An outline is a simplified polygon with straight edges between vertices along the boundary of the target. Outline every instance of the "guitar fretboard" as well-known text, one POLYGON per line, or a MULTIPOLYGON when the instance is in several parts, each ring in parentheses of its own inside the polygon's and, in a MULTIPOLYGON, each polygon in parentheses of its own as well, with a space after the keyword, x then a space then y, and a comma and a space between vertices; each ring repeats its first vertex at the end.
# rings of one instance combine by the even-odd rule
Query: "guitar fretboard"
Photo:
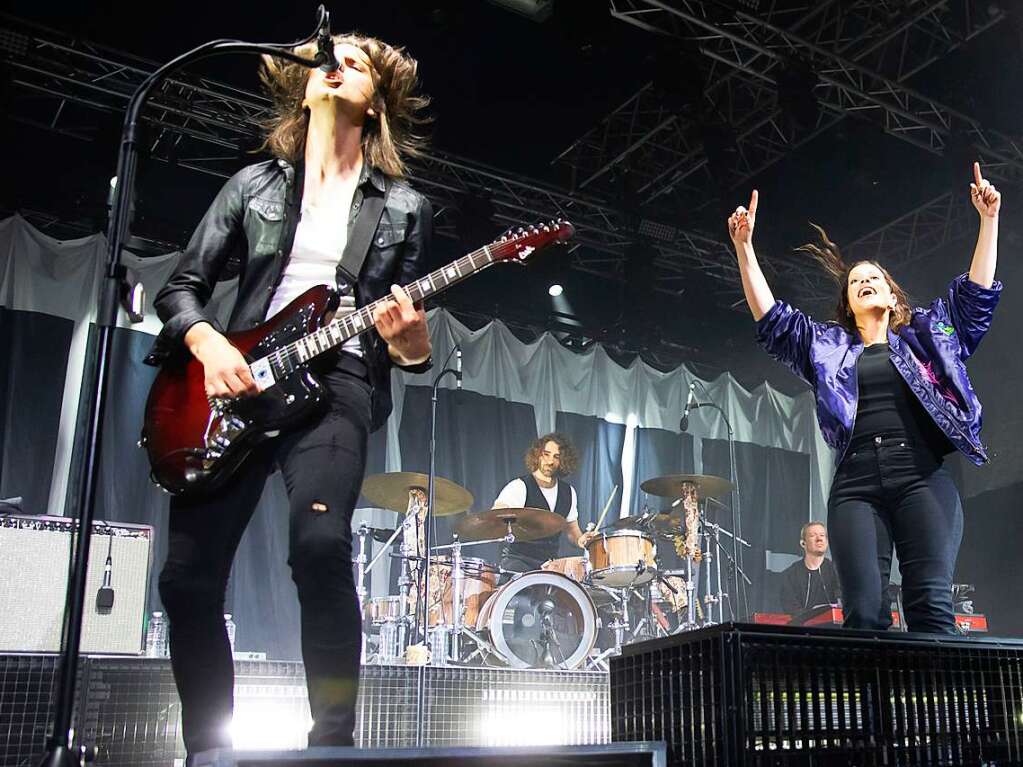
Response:
MULTIPOLYGON (((368 330, 374 326, 373 316, 376 309, 391 299, 388 295, 344 316, 336 318, 321 328, 299 339, 280 348, 266 357, 277 378, 290 374, 300 365, 323 353, 368 330)), ((504 258, 507 252, 515 246, 513 242, 499 242, 485 246, 464 256, 404 287, 413 302, 420 302, 504 258)))

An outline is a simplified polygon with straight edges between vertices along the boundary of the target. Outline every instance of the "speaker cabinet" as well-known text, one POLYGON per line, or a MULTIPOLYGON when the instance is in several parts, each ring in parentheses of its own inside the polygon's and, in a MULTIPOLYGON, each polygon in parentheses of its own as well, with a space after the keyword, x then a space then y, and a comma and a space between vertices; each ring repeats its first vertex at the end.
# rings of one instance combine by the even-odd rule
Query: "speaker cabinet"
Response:
MULTIPOLYGON (((76 537, 77 520, 63 517, 0 515, 0 652, 59 652, 72 547, 76 537)), ((143 646, 143 630, 151 557, 152 527, 96 521, 94 525, 89 557, 81 652, 97 654, 140 654, 143 646), (104 566, 109 553, 112 561, 111 580, 114 602, 108 607, 100 607, 97 600, 103 582, 104 566)))

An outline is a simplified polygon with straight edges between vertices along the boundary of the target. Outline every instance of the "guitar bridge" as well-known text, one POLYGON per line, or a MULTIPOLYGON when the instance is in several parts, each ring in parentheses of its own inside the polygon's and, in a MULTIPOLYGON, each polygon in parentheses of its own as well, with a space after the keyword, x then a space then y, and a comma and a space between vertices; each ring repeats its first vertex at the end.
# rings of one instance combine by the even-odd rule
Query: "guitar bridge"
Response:
POLYGON ((232 412, 230 400, 222 398, 209 398, 210 415, 203 441, 205 447, 202 460, 204 468, 208 470, 219 460, 230 447, 234 440, 246 427, 246 422, 240 417, 232 412))

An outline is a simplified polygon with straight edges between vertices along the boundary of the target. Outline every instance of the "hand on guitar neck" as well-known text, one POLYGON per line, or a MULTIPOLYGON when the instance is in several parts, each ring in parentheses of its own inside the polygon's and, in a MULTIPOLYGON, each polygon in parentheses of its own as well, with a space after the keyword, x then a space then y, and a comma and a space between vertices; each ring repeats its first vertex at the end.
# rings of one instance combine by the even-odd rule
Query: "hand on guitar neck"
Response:
POLYGON ((422 303, 414 304, 405 289, 397 285, 392 285, 391 292, 394 300, 384 302, 373 311, 374 324, 379 334, 388 345, 389 354, 395 363, 406 366, 421 363, 429 358, 432 350, 425 312, 422 303))
POLYGON ((253 379, 248 363, 240 351, 229 342, 227 338, 206 322, 200 322, 189 328, 184 339, 188 349, 203 366, 205 391, 208 398, 234 398, 257 394, 260 390, 253 379))

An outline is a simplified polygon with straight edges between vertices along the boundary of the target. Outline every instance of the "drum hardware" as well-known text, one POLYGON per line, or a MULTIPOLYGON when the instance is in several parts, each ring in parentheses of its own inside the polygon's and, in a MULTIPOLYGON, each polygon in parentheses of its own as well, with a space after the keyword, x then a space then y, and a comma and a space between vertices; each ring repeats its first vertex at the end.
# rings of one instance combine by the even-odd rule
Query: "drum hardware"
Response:
MULTIPOLYGON (((356 558, 357 572, 356 592, 363 624, 365 625, 366 617, 368 592, 365 585, 366 566, 368 561, 366 553, 366 539, 369 533, 369 528, 364 522, 358 529, 357 534, 359 538, 359 552, 356 558)), ((367 632, 363 629, 361 652, 363 658, 367 656, 367 632)))
MULTIPOLYGON (((703 526, 706 531, 707 543, 707 551, 704 555, 709 557, 712 550, 716 551, 718 555, 715 559, 716 565, 716 575, 717 593, 712 595, 710 591, 710 576, 709 571, 706 583, 707 596, 715 600, 707 604, 718 604, 718 616, 717 623, 724 623, 724 600, 728 600, 730 615, 734 620, 735 612, 728 593, 723 591, 722 580, 721 554, 726 559, 744 580, 747 585, 752 585, 751 581, 740 566, 736 563, 728 550, 722 543, 720 537, 723 534, 734 539, 735 543, 750 548, 751 544, 744 539, 718 524, 709 522, 703 516, 703 526), (713 550, 710 543, 713 542, 713 550)), ((723 509, 728 508, 713 498, 707 498, 709 502, 715 503, 723 509)), ((712 625, 710 622, 704 625, 712 625)))

